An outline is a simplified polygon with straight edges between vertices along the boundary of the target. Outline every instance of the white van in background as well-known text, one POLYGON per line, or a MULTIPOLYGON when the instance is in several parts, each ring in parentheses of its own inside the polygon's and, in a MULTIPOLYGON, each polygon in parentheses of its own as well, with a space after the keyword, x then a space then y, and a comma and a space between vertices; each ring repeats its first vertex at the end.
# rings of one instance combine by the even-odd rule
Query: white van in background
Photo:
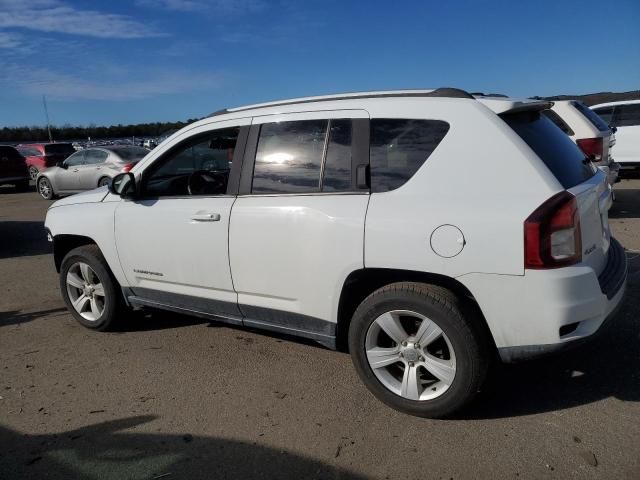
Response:
POLYGON ((630 100, 605 103, 592 106, 591 109, 600 116, 613 127, 617 128, 616 137, 617 142, 616 151, 616 161, 621 165, 621 177, 623 172, 636 171, 640 171, 640 100, 630 100))

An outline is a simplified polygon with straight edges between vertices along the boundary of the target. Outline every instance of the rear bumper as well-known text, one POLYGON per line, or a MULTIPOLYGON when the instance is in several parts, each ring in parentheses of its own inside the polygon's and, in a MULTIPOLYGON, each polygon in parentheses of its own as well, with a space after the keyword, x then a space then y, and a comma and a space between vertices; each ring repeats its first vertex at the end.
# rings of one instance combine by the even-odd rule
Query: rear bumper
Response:
POLYGON ((606 267, 599 277, 588 265, 579 265, 552 270, 527 270, 523 277, 474 274, 458 278, 476 298, 492 333, 502 360, 509 363, 528 359, 564 349, 590 337, 614 316, 624 296, 627 276, 627 262, 623 247, 613 238, 606 267))

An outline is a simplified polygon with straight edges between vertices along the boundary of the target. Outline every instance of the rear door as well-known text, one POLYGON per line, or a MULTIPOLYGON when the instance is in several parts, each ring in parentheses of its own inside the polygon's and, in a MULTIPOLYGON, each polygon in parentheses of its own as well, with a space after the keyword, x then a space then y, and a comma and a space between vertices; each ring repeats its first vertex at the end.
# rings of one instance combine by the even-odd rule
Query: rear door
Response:
POLYGON ((84 165, 79 167, 78 189, 83 190, 87 190, 96 188, 101 177, 104 176, 103 171, 105 167, 105 163, 109 155, 106 151, 99 149, 86 149, 85 154, 84 165))
POLYGON ((348 274, 363 267, 363 247, 365 218, 369 195, 368 187, 359 188, 357 182, 358 165, 368 165, 368 112, 351 110, 347 111, 328 111, 254 117, 243 165, 240 192, 232 211, 229 242, 231 270, 245 324, 282 331, 289 331, 321 341, 331 341, 335 332, 336 312, 340 291, 348 274))
POLYGON ((606 175, 585 159, 584 153, 558 128, 546 117, 539 112, 523 111, 523 112, 502 114, 501 118, 526 142, 558 180, 559 184, 575 196, 577 201, 580 217, 583 262, 592 267, 597 274, 603 270, 606 262, 610 239, 608 211, 611 201, 611 189, 607 182, 606 175))

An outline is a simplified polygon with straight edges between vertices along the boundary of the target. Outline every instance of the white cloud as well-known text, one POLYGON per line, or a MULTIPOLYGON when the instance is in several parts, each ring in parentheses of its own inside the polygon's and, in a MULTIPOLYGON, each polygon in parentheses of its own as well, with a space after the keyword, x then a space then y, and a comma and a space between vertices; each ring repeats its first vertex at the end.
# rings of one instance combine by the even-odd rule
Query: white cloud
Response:
POLYGON ((136 0, 136 4, 146 7, 163 9, 175 11, 191 12, 196 11, 206 11, 213 14, 228 15, 237 15, 251 13, 256 13, 261 11, 267 6, 263 0, 136 0))
POLYGON ((0 28, 21 28, 38 31, 53 32, 102 38, 138 38, 160 36, 157 32, 148 26, 126 15, 116 14, 94 10, 77 8, 60 0, 0 0, 0 28))

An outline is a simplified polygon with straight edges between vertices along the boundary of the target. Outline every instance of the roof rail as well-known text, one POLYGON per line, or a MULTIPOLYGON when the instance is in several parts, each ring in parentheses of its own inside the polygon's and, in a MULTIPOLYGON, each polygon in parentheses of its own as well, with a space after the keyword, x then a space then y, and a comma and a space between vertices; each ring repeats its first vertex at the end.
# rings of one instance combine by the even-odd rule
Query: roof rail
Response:
POLYGON ((472 95, 463 90, 455 88, 439 88, 428 90, 398 90, 382 91, 362 92, 344 93, 328 95, 296 98, 263 103, 234 108, 218 110, 210 115, 212 117, 230 113, 239 112, 256 108, 271 107, 295 104, 352 99, 386 98, 393 97, 439 97, 456 98, 475 99, 472 95))

